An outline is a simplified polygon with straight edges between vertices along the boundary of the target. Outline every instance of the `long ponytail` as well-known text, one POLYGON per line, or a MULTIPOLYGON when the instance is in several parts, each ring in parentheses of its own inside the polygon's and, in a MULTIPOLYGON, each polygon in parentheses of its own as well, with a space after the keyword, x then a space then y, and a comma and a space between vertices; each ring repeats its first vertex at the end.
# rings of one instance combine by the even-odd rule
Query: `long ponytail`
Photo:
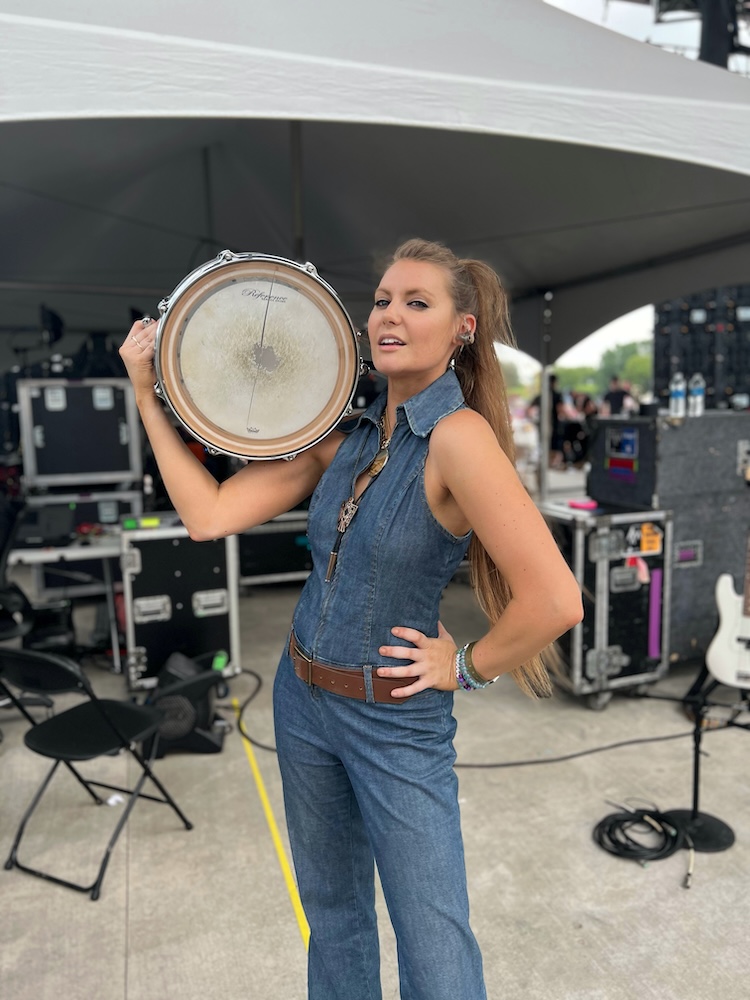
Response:
MULTIPOLYGON (((496 342, 515 347, 515 341, 511 329, 508 297, 496 272, 484 262, 471 259, 460 259, 442 244, 413 238, 399 246, 393 256, 392 261, 408 259, 432 263, 443 268, 450 276, 454 305, 458 313, 471 313, 477 320, 474 342, 458 348, 454 359, 455 369, 467 405, 478 412, 487 420, 510 461, 515 465, 515 450, 511 419, 502 369, 494 347, 496 342)), ((477 537, 473 535, 469 549, 472 588, 481 609, 492 623, 498 620, 511 599, 510 587, 477 537)), ((551 695, 551 685, 544 658, 554 659, 554 648, 550 647, 511 672, 519 687, 531 697, 545 697, 551 695)))

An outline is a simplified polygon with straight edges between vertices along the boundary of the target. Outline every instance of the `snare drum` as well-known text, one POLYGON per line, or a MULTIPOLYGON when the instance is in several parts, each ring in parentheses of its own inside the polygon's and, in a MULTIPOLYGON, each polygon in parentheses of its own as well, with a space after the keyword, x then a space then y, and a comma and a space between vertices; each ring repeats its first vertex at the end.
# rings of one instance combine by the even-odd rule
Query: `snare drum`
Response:
POLYGON ((319 277, 314 266, 267 255, 223 252, 188 275, 159 306, 160 315, 155 344, 156 389, 191 435, 215 452, 252 459, 290 458, 324 438, 349 412, 360 373, 359 337, 335 291, 319 277))

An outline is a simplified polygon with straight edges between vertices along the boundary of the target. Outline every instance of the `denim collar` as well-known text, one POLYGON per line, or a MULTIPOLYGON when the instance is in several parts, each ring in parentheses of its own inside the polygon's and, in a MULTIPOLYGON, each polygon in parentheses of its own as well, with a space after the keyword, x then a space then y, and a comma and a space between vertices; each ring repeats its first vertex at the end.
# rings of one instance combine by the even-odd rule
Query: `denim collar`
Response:
MULTIPOLYGON (((463 407, 465 402, 461 388, 454 370, 449 368, 445 373, 419 393, 399 405, 397 409, 405 412, 408 423, 413 434, 420 437, 427 437, 443 417, 463 407)), ((377 426, 386 404, 386 393, 382 392, 356 420, 339 429, 347 432, 354 431, 365 418, 377 426)))

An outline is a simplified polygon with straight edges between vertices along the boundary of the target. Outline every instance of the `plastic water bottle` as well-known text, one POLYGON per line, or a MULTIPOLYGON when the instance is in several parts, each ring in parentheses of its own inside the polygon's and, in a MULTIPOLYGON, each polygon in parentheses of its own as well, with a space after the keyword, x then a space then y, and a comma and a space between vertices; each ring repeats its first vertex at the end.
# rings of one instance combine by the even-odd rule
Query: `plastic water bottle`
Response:
POLYGON ((688 416, 693 417, 703 415, 705 408, 705 380, 701 373, 694 373, 690 379, 688 385, 688 416))
POLYGON ((669 416, 675 418, 684 418, 686 415, 686 380, 683 372, 676 372, 669 381, 669 416))

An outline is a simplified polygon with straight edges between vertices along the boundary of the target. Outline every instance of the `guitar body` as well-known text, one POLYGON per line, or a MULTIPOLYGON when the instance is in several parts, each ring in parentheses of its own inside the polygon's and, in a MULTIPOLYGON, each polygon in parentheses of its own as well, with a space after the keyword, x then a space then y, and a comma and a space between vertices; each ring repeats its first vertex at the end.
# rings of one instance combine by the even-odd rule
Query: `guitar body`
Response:
POLYGON ((742 594, 736 594, 732 575, 724 574, 718 578, 715 592, 719 618, 719 627, 708 648, 706 655, 706 664, 714 679, 731 687, 750 688, 750 615, 746 613, 747 603, 742 594))

